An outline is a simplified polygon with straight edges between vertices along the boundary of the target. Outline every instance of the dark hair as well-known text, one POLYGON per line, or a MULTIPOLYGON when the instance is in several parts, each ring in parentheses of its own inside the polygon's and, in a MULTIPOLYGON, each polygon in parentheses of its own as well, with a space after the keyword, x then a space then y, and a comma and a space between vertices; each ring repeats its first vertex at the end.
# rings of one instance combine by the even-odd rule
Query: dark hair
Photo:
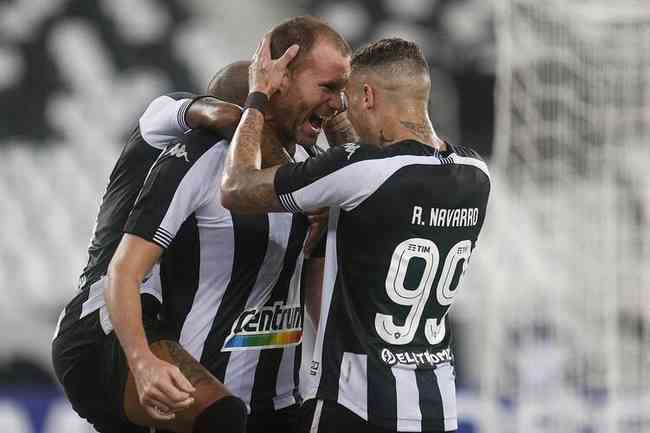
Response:
POLYGON ((383 66, 399 64, 407 64, 415 67, 425 73, 429 73, 429 66, 425 57, 421 49, 413 42, 398 38, 385 38, 362 47, 356 50, 352 56, 351 63, 353 70, 368 68, 375 68, 383 66))
POLYGON ((342 54, 347 55, 351 54, 351 49, 347 41, 328 24, 324 21, 318 18, 310 16, 300 16, 289 19, 274 28, 271 33, 271 58, 276 59, 282 56, 288 48, 295 44, 299 45, 300 49, 296 57, 289 66, 290 69, 295 69, 304 59, 310 52, 317 40, 323 38, 334 44, 334 45, 342 54))

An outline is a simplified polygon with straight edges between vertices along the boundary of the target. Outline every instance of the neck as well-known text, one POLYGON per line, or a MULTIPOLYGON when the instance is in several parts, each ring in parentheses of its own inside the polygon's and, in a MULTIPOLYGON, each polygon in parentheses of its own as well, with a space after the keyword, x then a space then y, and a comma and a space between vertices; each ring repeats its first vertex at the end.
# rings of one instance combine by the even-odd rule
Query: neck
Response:
POLYGON ((413 140, 430 146, 440 150, 446 150, 446 144, 437 136, 428 116, 426 113, 419 113, 407 109, 397 113, 382 121, 383 126, 380 130, 380 138, 382 146, 387 146, 400 141, 409 140, 413 140))
POLYGON ((262 141, 261 145, 262 153, 262 168, 266 168, 281 164, 285 164, 290 162, 286 152, 292 157, 295 152, 295 143, 288 143, 288 140, 283 140, 278 132, 278 128, 275 128, 269 121, 263 125, 262 141))

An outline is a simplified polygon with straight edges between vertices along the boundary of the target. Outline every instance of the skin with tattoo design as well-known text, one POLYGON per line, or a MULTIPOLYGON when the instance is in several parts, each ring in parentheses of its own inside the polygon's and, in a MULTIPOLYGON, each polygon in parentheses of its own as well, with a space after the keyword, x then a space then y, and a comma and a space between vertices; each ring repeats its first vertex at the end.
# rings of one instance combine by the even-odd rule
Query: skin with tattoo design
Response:
MULTIPOLYGON (((353 62, 352 71, 345 88, 349 107, 345 114, 346 126, 342 127, 337 140, 338 144, 345 143, 350 138, 367 144, 383 147, 405 140, 411 139, 441 150, 446 150, 446 143, 437 137, 428 115, 428 103, 430 87, 429 74, 419 68, 408 69, 408 65, 397 71, 394 65, 369 66, 362 64, 355 67, 353 62)), ((222 203, 225 207, 238 212, 279 212, 284 211, 275 192, 274 180, 277 167, 263 169, 260 163, 260 146, 263 129, 267 120, 261 112, 255 109, 246 109, 243 114, 230 146, 222 181, 222 203)), ((271 97, 289 84, 287 68, 299 47, 290 47, 279 60, 271 60, 267 37, 260 42, 249 70, 249 86, 252 91, 259 91, 271 97)), ((337 134, 331 133, 333 140, 337 134)))
POLYGON ((260 199, 264 204, 275 198, 275 205, 270 211, 282 211, 271 187, 276 169, 272 167, 262 171, 262 154, 260 144, 267 139, 290 150, 296 141, 303 143, 311 139, 315 141, 320 131, 321 125, 343 109, 340 92, 347 82, 350 72, 350 58, 326 38, 319 38, 308 53, 304 53, 300 65, 291 70, 288 65, 299 54, 299 45, 290 46, 280 58, 273 60, 271 56, 271 35, 266 35, 259 44, 249 70, 249 91, 263 93, 269 97, 269 106, 265 117, 260 111, 252 109, 245 110, 231 145, 226 162, 221 188, 222 204, 227 208, 237 203, 236 211, 242 213, 259 212, 259 207, 254 202, 260 199), (293 128, 288 128, 286 119, 278 113, 301 113, 305 114, 294 114, 293 128))

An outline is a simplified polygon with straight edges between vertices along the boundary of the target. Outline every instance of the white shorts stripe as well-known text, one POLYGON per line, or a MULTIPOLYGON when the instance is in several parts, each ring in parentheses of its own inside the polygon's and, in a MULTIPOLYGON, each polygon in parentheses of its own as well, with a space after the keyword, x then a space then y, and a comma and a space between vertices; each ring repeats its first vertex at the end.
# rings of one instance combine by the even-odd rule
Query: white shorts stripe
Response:
POLYGON ((322 411, 323 404, 323 400, 319 399, 316 404, 316 406, 312 423, 310 430, 310 433, 318 433, 319 424, 322 411))
POLYGON ((227 366, 223 384, 236 396, 240 398, 249 406, 249 411, 252 398, 252 390, 254 383, 255 375, 259 360, 261 350, 244 350, 231 352, 229 362, 227 366))
POLYGON ((397 431, 421 431, 421 421, 422 417, 419 400, 420 397, 414 369, 398 368, 394 367, 390 369, 395 378, 397 411, 397 431))
POLYGON ((456 396, 455 391, 455 378, 453 368, 450 364, 446 364, 439 367, 434 370, 441 396, 443 409, 445 431, 457 430, 458 426, 457 419, 456 396))
POLYGON ((368 419, 367 403, 368 399, 368 395, 367 388, 368 384, 367 375, 367 355, 344 352, 340 368, 338 402, 352 411, 359 416, 366 420, 368 419))

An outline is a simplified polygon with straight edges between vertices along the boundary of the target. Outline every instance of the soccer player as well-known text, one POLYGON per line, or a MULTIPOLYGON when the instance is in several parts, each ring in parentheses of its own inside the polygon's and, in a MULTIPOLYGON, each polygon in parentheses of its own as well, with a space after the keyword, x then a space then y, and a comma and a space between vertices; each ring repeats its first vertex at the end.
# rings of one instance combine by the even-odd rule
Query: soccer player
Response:
POLYGON ((486 164, 472 150, 444 142, 436 136, 427 112, 430 87, 429 68, 421 50, 413 43, 398 39, 384 39, 356 51, 352 58, 352 73, 346 89, 350 105, 348 115, 361 141, 329 149, 325 154, 302 163, 259 169, 259 144, 267 119, 265 109, 281 97, 276 94, 277 88, 294 85, 295 76, 280 62, 271 59, 268 37, 263 40, 254 56, 249 83, 254 104, 247 105, 228 152, 221 188, 221 202, 233 212, 302 212, 329 205, 330 210, 321 317, 310 373, 312 381, 305 406, 308 415, 303 432, 336 432, 455 431, 457 426, 453 358, 450 348, 451 332, 445 321, 483 224, 491 182, 486 164))
MULTIPOLYGON (((145 371, 156 371, 159 360, 148 352, 139 312, 138 284, 156 263, 160 261, 164 320, 177 332, 179 344, 249 406, 248 432, 286 432, 293 428, 299 404, 298 381, 303 315, 303 295, 300 290, 303 250, 308 224, 306 215, 276 214, 249 215, 225 210, 220 203, 220 180, 229 141, 208 132, 197 130, 189 133, 173 146, 168 146, 152 167, 125 226, 125 234, 111 262, 106 298, 112 324, 128 359, 137 358, 145 371)), ((340 91, 349 71, 349 45, 325 23, 313 18, 301 17, 286 22, 275 28, 271 36, 283 54, 289 45, 301 42, 306 59, 297 58, 303 78, 300 87, 285 88, 286 103, 277 105, 273 110, 276 121, 267 125, 260 162, 267 165, 304 160, 308 156, 296 143, 314 144, 324 120, 340 110, 340 91)), ((139 393, 148 409, 153 410, 163 401, 136 381, 139 393)), ((166 380, 165 385, 180 392, 184 389, 174 380, 166 380)), ((279 61, 288 62, 296 52, 294 47, 279 61)))
MULTIPOLYGON (((188 94, 176 93, 157 98, 148 108, 126 144, 113 169, 101 204, 88 253, 89 258, 80 278, 79 292, 62 312, 53 340, 52 351, 55 372, 75 410, 95 426, 99 432, 148 431, 132 424, 125 415, 124 407, 136 408, 138 419, 153 423, 139 403, 127 365, 131 360, 125 359, 112 329, 104 299, 108 266, 122 236, 122 230, 147 173, 166 145, 175 139, 170 130, 207 127, 225 136, 231 136, 241 112, 239 106, 206 97, 194 98, 188 94), (164 109, 168 103, 176 107, 173 115, 164 109)), ((167 340, 169 334, 156 319, 162 300, 162 295, 157 272, 153 272, 139 287, 142 298, 142 315, 152 351, 161 361, 159 371, 148 373, 159 375, 166 374, 182 386, 183 391, 161 390, 175 399, 171 408, 159 402, 158 407, 167 414, 154 413, 173 423, 186 425, 176 431, 189 431, 187 426, 202 412, 206 423, 212 428, 216 426, 209 417, 214 410, 204 410, 216 399, 231 394, 176 343, 167 340), (189 407, 189 410, 177 418, 168 411, 189 407)), ((242 403, 233 398, 222 401, 222 410, 229 414, 223 421, 243 424, 245 409, 242 403)), ((137 362, 133 362, 133 368, 137 370, 137 362)), ((228 78, 218 73, 217 78, 228 78)))

